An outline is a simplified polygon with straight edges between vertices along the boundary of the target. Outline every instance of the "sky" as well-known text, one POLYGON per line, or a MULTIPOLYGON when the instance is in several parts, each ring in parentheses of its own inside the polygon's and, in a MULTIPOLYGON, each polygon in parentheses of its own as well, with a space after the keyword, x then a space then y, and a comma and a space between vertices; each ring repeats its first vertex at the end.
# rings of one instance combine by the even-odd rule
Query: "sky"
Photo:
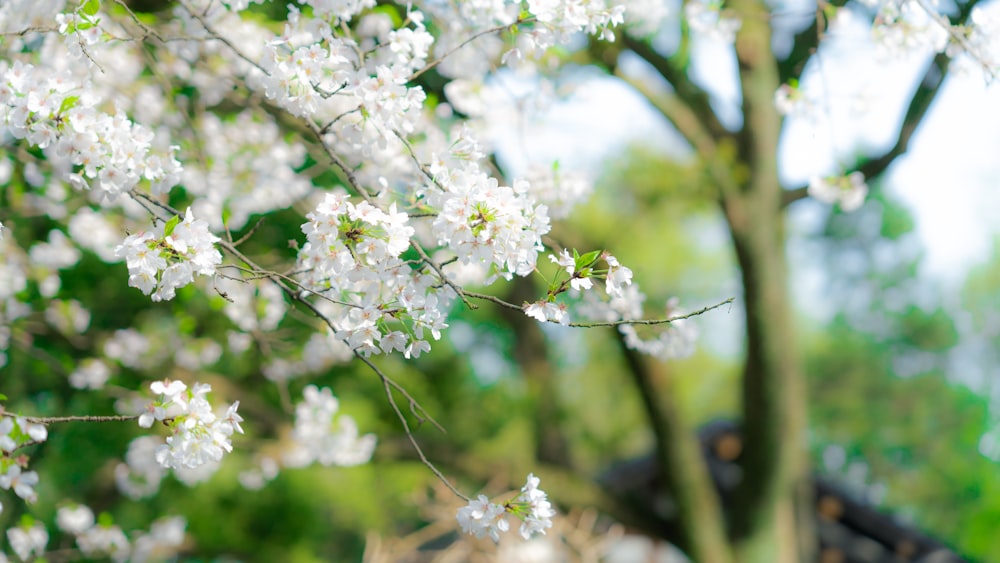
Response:
MULTIPOLYGON (((896 160, 877 186, 894 194, 914 213, 917 234, 925 252, 919 275, 943 290, 947 304, 954 306, 969 268, 989 260, 1000 221, 1000 85, 989 87, 980 72, 951 75, 912 139, 907 153, 896 160)), ((802 87, 816 95, 815 106, 807 116, 787 118, 779 151, 780 175, 786 187, 805 185, 811 175, 837 173, 861 154, 879 155, 893 144, 910 94, 930 58, 923 56, 887 59, 875 55, 870 29, 859 17, 838 36, 828 36, 830 49, 821 50, 819 61, 804 73, 802 87)), ((493 127, 501 161, 514 178, 534 164, 550 164, 558 159, 562 170, 582 170, 597 178, 605 165, 631 143, 640 142, 680 156, 690 151, 683 140, 643 97, 622 82, 595 72, 580 72, 559 87, 564 98, 525 118, 520 128, 503 122, 493 127)), ((739 126, 736 66, 731 46, 711 40, 694 41, 692 77, 710 91, 722 122, 739 126)), ((835 310, 825 297, 825 267, 792 242, 790 249, 795 298, 817 320, 827 319, 835 310)), ((700 343, 723 357, 741 354, 742 332, 730 315, 707 315, 699 320, 702 333, 714 335, 700 343)), ((790 206, 791 233, 815 231, 829 209, 820 203, 808 199, 790 206)), ((994 396, 1000 413, 1000 386, 992 384, 993 373, 958 370, 969 375, 961 383, 994 396)), ((529 81, 508 78, 504 88, 515 96, 529 95, 535 86, 529 81)), ((728 238, 721 223, 707 238, 726 244, 728 238)), ((646 72, 638 60, 621 62, 628 72, 646 72)), ((740 293, 737 285, 722 299, 740 293)), ((681 303, 698 308, 707 303, 681 303)), ((965 335, 972 329, 959 327, 965 335)))
MULTIPOLYGON (((909 147, 884 176, 881 187, 898 196, 915 213, 918 234, 926 250, 922 274, 957 289, 971 266, 989 259, 1000 218, 1000 86, 988 86, 980 72, 950 76, 909 147)), ((788 187, 804 185, 810 176, 840 172, 860 154, 878 154, 892 145, 912 88, 923 73, 927 59, 921 56, 888 59, 876 57, 860 18, 856 27, 821 53, 821 62, 804 72, 803 88, 816 93, 815 105, 809 115, 787 119, 779 154, 782 181, 788 187)), ((532 163, 549 163, 558 159, 563 169, 582 169, 597 177, 603 162, 636 140, 677 154, 685 151, 683 141, 648 103, 622 82, 592 73, 571 81, 576 85, 571 96, 546 108, 519 133, 507 126, 507 137, 499 139, 504 160, 515 174, 532 163)), ((696 42, 692 76, 712 91, 715 105, 724 122, 739 124, 735 63, 730 46, 711 40, 696 42)), ((791 213, 794 221, 812 222, 823 212, 815 201, 794 205, 791 213)), ((512 89, 529 90, 532 86, 523 84, 512 89)), ((633 60, 634 72, 644 72, 633 60)))

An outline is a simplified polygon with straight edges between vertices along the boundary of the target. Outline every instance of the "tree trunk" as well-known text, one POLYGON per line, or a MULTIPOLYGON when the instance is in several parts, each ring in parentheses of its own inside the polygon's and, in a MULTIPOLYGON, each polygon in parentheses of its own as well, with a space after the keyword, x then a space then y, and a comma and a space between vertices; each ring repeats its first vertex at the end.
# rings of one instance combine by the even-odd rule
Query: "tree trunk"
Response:
POLYGON ((798 354, 788 289, 783 227, 782 192, 777 173, 777 151, 782 119, 774 107, 773 96, 780 84, 776 61, 771 49, 771 34, 767 6, 758 0, 734 0, 731 4, 743 22, 735 42, 742 91, 744 125, 738 136, 740 159, 748 172, 739 189, 723 191, 722 201, 743 278, 747 347, 743 378, 743 417, 745 440, 743 479, 737 492, 731 532, 737 561, 741 563, 795 563, 812 560, 815 541, 810 527, 811 501, 804 496, 805 462, 806 395, 798 354))
MULTIPOLYGON (((556 371, 549 361, 547 342, 538 322, 519 311, 501 308, 500 314, 510 326, 515 336, 514 345, 514 357, 520 367, 527 386, 534 416, 533 427, 535 431, 536 445, 535 457, 539 462, 569 468, 573 467, 569 444, 562 430, 566 418, 558 401, 559 396, 553 376, 556 371)), ((516 277, 505 300, 517 304, 535 299, 536 291, 529 278, 516 277)))
POLYGON ((805 391, 799 364, 786 285, 785 258, 780 226, 781 216, 774 212, 771 217, 763 217, 743 225, 731 225, 733 239, 742 273, 746 316, 747 346, 743 378, 743 402, 745 449, 743 455, 743 480, 737 493, 732 522, 732 535, 738 561, 742 563, 792 563, 811 560, 810 547, 815 543, 809 524, 811 500, 798 493, 808 491, 800 485, 805 481, 804 447, 806 420, 805 391))
POLYGON ((727 539, 726 527, 718 497, 711 481, 709 470, 695 432, 685 423, 678 407, 670 373, 663 364, 627 347, 619 332, 618 341, 629 368, 629 372, 641 396, 655 439, 659 473, 676 505, 680 537, 674 541, 693 561, 700 563, 730 563, 733 559, 727 539))

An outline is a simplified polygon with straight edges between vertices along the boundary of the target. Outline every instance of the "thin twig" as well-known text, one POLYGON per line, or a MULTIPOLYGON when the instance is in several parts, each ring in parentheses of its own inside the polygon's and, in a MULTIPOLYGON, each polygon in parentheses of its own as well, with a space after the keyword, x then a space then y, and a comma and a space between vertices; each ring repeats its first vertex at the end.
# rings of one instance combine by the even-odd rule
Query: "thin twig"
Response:
MULTIPOLYGON (((626 319, 614 321, 572 322, 566 326, 581 328, 614 327, 625 325, 653 325, 668 324, 672 322, 697 316, 732 303, 736 300, 734 296, 723 301, 686 314, 659 319, 626 319)), ((509 309, 523 311, 525 307, 514 304, 492 295, 462 290, 463 295, 471 298, 485 300, 509 309)), ((559 322, 549 320, 550 323, 557 324, 559 322)))
POLYGON ((207 32, 215 39, 221 42, 236 54, 240 58, 267 75, 270 75, 265 69, 256 62, 248 57, 229 40, 214 30, 201 14, 197 13, 193 10, 184 2, 179 3, 189 15, 200 23, 207 32))
POLYGON ((415 239, 411 239, 411 247, 413 247, 425 264, 432 268, 438 274, 440 281, 456 292, 456 293, 470 310, 474 310, 479 307, 470 302, 465 295, 465 291, 446 276, 443 271, 429 256, 419 243, 415 239))
POLYGON ((371 194, 361 185, 353 171, 346 164, 324 141, 324 134, 320 128, 310 120, 306 120, 307 126, 316 136, 326 154, 337 168, 343 172, 350 186, 362 197, 370 203, 374 204, 371 194))
POLYGON ((464 290, 462 290, 462 295, 472 298, 491 302, 503 307, 514 310, 523 311, 523 307, 506 301, 501 298, 491 295, 464 290))
POLYGON ((398 406, 392 393, 392 388, 399 388, 380 372, 380 370, 366 358, 356 353, 356 356, 368 365, 382 377, 383 385, 386 396, 390 404, 404 428, 405 434, 420 458, 422 462, 452 493, 466 501, 470 500, 467 496, 460 492, 443 474, 433 463, 428 460, 419 444, 413 435, 405 416, 398 406))
POLYGON ((372 369, 376 374, 404 396, 409 403, 411 413, 418 419, 419 423, 429 422, 437 428, 441 433, 447 433, 445 428, 428 414, 424 408, 397 382, 386 375, 368 358, 355 351, 355 355, 364 363, 372 369))
POLYGON ((925 0, 917 0, 917 4, 921 7, 926 14, 947 32, 951 39, 961 47, 965 53, 966 53, 980 65, 991 81, 996 79, 996 69, 992 68, 988 61, 984 58, 962 33, 960 33, 947 17, 944 16, 925 0))
POLYGON ((123 8, 137 26, 139 26, 142 30, 144 34, 140 41, 145 41, 146 38, 150 36, 154 37, 164 43, 164 38, 154 29, 143 23, 135 13, 131 9, 124 0, 114 0, 115 4, 123 8))
POLYGON ((139 415, 79 415, 55 417, 40 417, 24 416, 9 412, 3 411, 0 415, 11 418, 22 419, 34 424, 50 424, 70 422, 118 422, 135 420, 139 418, 139 415))
POLYGON ((568 323, 568 326, 573 327, 585 328, 604 327, 615 327, 623 325, 652 325, 667 324, 672 322, 697 316, 734 302, 736 297, 731 297, 716 304, 704 307, 696 311, 682 315, 675 316, 663 319, 619 320, 621 321, 601 322, 568 323))
POLYGON ((58 32, 58 28, 41 26, 33 26, 18 31, 0 32, 0 37, 15 36, 24 36, 30 33, 47 33, 58 32))
POLYGON ((261 226, 265 219, 262 217, 246 234, 241 237, 236 241, 232 243, 234 247, 237 247, 250 238, 258 229, 261 226))
POLYGON ((527 18, 519 19, 512 23, 498 26, 478 32, 445 53, 440 57, 429 63, 419 70, 415 72, 409 77, 408 82, 411 82, 423 74, 439 65, 448 57, 468 44, 485 35, 505 31, 523 23, 527 23, 535 21, 534 16, 527 18))

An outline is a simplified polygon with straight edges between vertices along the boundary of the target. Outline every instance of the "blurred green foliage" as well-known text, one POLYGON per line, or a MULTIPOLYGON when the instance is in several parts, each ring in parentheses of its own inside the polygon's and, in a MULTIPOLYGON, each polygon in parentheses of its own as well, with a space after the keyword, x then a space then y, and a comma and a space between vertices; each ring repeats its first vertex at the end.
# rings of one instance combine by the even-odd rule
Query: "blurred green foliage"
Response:
MULTIPOLYGON (((249 561, 302 561, 359 560, 369 531, 388 537, 404 535, 428 523, 414 496, 432 485, 434 477, 416 459, 375 375, 353 363, 290 384, 286 392, 260 375, 265 349, 255 346, 247 355, 223 357, 197 378, 211 383, 222 398, 241 401, 249 434, 234 441, 236 450, 210 481, 189 488, 169 478, 155 498, 133 502, 114 490, 112 474, 132 438, 145 433, 133 424, 65 424, 52 427, 49 442, 26 450, 41 475, 40 502, 26 510, 49 523, 63 498, 109 513, 126 530, 143 529, 158 516, 182 513, 188 520, 188 555, 204 560, 227 556, 249 561), (292 415, 282 396, 298 397, 306 383, 330 386, 362 428, 381 438, 374 463, 365 467, 289 469, 260 491, 248 492, 237 483, 236 474, 252 465, 249 452, 278 438, 292 415)), ((993 525, 1000 520, 1000 477, 995 463, 978 452, 978 443, 991 424, 989 398, 955 382, 955 348, 963 341, 956 324, 957 310, 928 281, 916 277, 921 256, 908 212, 882 192, 857 214, 829 213, 822 230, 807 241, 825 272, 829 321, 802 314, 809 379, 812 447, 817 468, 855 483, 857 491, 908 517, 965 554, 986 560, 1000 559, 993 525), (842 463, 830 463, 831 447, 844 451, 842 463)), ((596 194, 567 223, 557 225, 552 238, 582 251, 604 247, 632 266, 652 313, 673 295, 692 308, 738 294, 737 274, 720 217, 701 183, 697 165, 674 162, 638 148, 611 166, 596 194)), ((426 423, 414 431, 432 459, 469 491, 483 486, 489 475, 498 475, 512 486, 534 467, 532 417, 535 406, 513 354, 514 330, 494 308, 457 309, 452 331, 431 353, 414 362, 382 358, 377 363, 449 431, 445 436, 426 423)), ((90 307, 91 327, 79 340, 70 340, 34 319, 15 325, 9 364, 0 371, 0 388, 11 411, 42 415, 111 413, 114 399, 145 388, 152 379, 183 372, 168 356, 152 371, 120 369, 107 392, 77 392, 67 385, 66 374, 116 329, 135 327, 169 349, 180 335, 224 344, 231 324, 221 312, 223 297, 188 288, 173 302, 154 304, 124 284, 124 268, 109 268, 89 253, 72 276, 64 276, 59 298, 75 298, 90 307)), ((615 342, 606 329, 576 330, 545 328, 555 392, 560 424, 577 465, 596 475, 616 461, 646 454, 652 444, 637 394, 624 376, 615 342)), ((739 355, 702 345, 692 358, 671 364, 682 408, 692 422, 737 415, 739 355)), ((971 275, 963 296, 976 330, 996 338, 998 259, 971 275)), ((290 211, 268 219, 246 245, 251 254, 273 253, 274 262, 290 256, 287 240, 300 238, 298 213, 290 211)), ((273 334, 262 336, 276 353, 294 351, 318 325, 291 314, 273 334)), ((718 322, 739 325, 739 312, 722 310, 700 320, 703 344, 712 342, 718 322)), ((21 246, 45 237, 51 225, 39 217, 16 223, 21 246)), ((18 521, 24 505, 5 493, 0 528, 18 521)), ((42 306, 37 287, 29 286, 22 297, 42 306)), ((70 539, 56 536, 52 545, 69 546, 70 539)), ((566 508, 574 497, 556 498, 566 508)))
MULTIPOLYGON (((1000 521, 1000 503, 994 493, 1000 485, 996 463, 979 453, 980 438, 991 429, 990 400, 983 382, 972 381, 962 373, 972 365, 986 365, 994 359, 958 347, 975 336, 958 330, 969 311, 931 279, 918 275, 921 255, 911 215, 884 191, 879 191, 857 214, 830 213, 823 231, 810 242, 826 267, 828 299, 838 305, 829 321, 811 326, 806 351, 810 387, 811 431, 816 468, 854 486, 857 495, 900 515, 967 556, 987 561, 1000 559, 1000 543, 995 536, 995 523, 1000 521)), ((995 288, 977 284, 973 273, 965 293, 982 296, 995 294, 995 288)))

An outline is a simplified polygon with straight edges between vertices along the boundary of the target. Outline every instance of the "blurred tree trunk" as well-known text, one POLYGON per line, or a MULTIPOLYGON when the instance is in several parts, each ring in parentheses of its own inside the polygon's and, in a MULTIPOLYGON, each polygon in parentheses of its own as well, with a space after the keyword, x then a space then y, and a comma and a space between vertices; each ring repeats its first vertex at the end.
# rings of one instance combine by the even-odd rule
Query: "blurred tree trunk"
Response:
MULTIPOLYGON (((772 49, 771 11, 762 0, 729 0, 725 5, 742 22, 734 43, 739 72, 743 124, 737 131, 724 126, 712 106, 708 92, 689 78, 690 31, 682 25, 679 44, 672 55, 661 54, 650 42, 624 34, 616 44, 592 41, 586 63, 602 65, 646 97, 689 143, 705 172, 703 195, 717 200, 727 224, 741 275, 745 313, 746 351, 742 383, 743 436, 742 475, 732 505, 723 517, 709 479, 691 477, 705 470, 703 460, 690 454, 692 437, 678 416, 668 385, 659 377, 643 373, 647 368, 626 356, 656 435, 661 476, 678 505, 684 548, 698 563, 730 557, 720 546, 719 532, 699 533, 694 528, 725 529, 727 548, 736 563, 811 563, 816 560, 815 508, 806 452, 807 394, 796 341, 785 251, 784 208, 809 194, 805 185, 785 191, 779 183, 777 155, 782 119, 774 105, 774 94, 782 84, 798 79, 817 50, 827 20, 820 14, 810 26, 796 33, 788 56, 779 62, 772 49), (626 50, 642 58, 671 88, 660 88, 617 67, 620 54, 626 50)), ((911 97, 894 145, 885 153, 869 157, 856 166, 869 182, 887 169, 905 150, 947 77, 949 58, 941 53, 931 61, 911 97)), ((948 16, 952 26, 965 24, 978 0, 960 3, 957 12, 948 16)), ((830 6, 843 6, 842 0, 834 0, 830 6)))
POLYGON ((743 127, 733 132, 722 125, 711 106, 708 95, 687 77, 686 35, 676 57, 668 58, 657 52, 648 43, 627 37, 616 47, 595 46, 590 55, 638 89, 686 138, 704 165, 707 176, 727 222, 742 277, 746 330, 746 353, 742 384, 744 445, 742 463, 743 475, 726 523, 709 479, 683 478, 704 470, 702 459, 682 454, 693 437, 680 437, 685 426, 669 416, 676 411, 664 385, 640 387, 648 406, 660 412, 649 416, 652 424, 675 445, 660 453, 662 478, 679 504, 679 518, 705 527, 706 518, 721 520, 711 528, 726 530, 726 550, 720 549, 718 535, 687 533, 685 550, 699 562, 731 559, 739 563, 791 563, 814 560, 816 542, 805 455, 806 395, 795 338, 787 280, 783 218, 783 190, 778 181, 777 150, 782 121, 773 104, 773 95, 782 82, 772 49, 768 8, 758 0, 733 0, 727 4, 743 21, 735 43, 742 97, 743 127), (672 92, 655 91, 618 71, 613 62, 623 46, 646 60, 673 88, 672 92))
MULTIPOLYGON (((535 458, 540 462, 566 468, 573 467, 567 440, 562 431, 566 418, 559 403, 559 396, 553 376, 556 372, 548 358, 548 345, 538 322, 519 311, 502 308, 498 311, 510 327, 514 336, 514 357, 520 367, 527 386, 535 417, 533 427, 535 431, 535 458)), ((508 302, 519 304, 536 298, 536 290, 529 278, 516 277, 511 284, 509 292, 505 297, 508 302)))
POLYGON ((641 396, 655 439, 657 464, 660 469, 660 476, 669 491, 676 506, 679 519, 675 537, 667 538, 674 543, 694 561, 700 563, 727 563, 732 561, 732 554, 728 544, 725 522, 718 496, 715 491, 701 446, 694 431, 684 420, 676 402, 676 395, 671 376, 665 365, 627 347, 622 336, 618 332, 618 341, 634 383, 641 396))
POLYGON ((746 329, 746 353, 743 375, 743 424, 744 430, 743 479, 737 491, 731 531, 737 561, 744 563, 792 563, 812 560, 815 541, 809 528, 811 499, 799 497, 806 495, 805 430, 808 423, 805 387, 799 361, 788 290, 781 187, 778 178, 777 151, 782 121, 772 99, 781 82, 771 44, 769 10, 760 0, 733 0, 731 6, 738 12, 743 23, 735 42, 743 101, 744 128, 738 133, 739 159, 749 173, 739 190, 723 190, 722 203, 742 275, 746 329))
POLYGON ((763 212, 770 206, 760 206, 755 193, 724 204, 743 280, 747 347, 743 373, 743 424, 745 444, 743 454, 743 479, 737 492, 733 513, 731 534, 738 561, 746 563, 791 563, 810 560, 808 550, 812 537, 808 530, 799 530, 796 526, 808 523, 810 498, 796 499, 797 492, 809 490, 803 484, 806 477, 804 457, 806 417, 805 391, 798 359, 786 284, 786 273, 780 214, 763 212), (796 504, 801 504, 805 510, 796 510, 796 504))

